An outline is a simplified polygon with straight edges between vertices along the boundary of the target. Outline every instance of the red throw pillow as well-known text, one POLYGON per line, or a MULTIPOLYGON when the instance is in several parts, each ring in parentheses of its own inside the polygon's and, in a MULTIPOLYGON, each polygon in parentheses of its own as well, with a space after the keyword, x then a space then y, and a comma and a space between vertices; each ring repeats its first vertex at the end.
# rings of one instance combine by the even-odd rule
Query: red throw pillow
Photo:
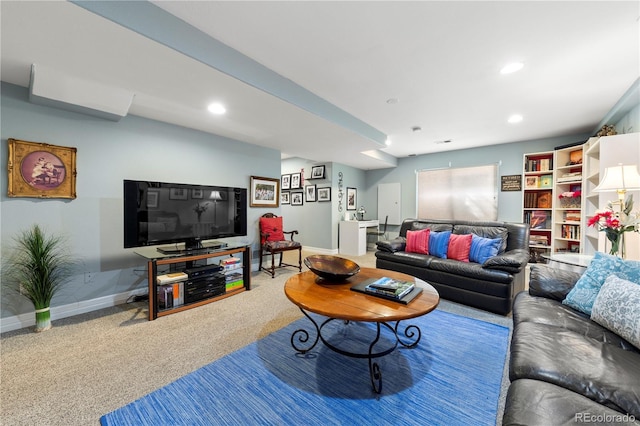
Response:
POLYGON ((267 238, 261 237, 262 243, 266 241, 281 241, 285 239, 284 237, 282 221, 282 217, 275 217, 271 218, 261 217, 260 220, 260 229, 262 234, 269 234, 267 238))
POLYGON ((465 262, 469 262, 469 256, 472 240, 472 234, 466 234, 462 235, 458 234, 451 234, 449 242, 447 254, 447 258, 461 261, 465 262))
POLYGON ((428 246, 429 242, 430 229, 429 228, 417 231, 407 231, 406 236, 406 246, 405 251, 410 252, 424 254, 429 254, 428 246))

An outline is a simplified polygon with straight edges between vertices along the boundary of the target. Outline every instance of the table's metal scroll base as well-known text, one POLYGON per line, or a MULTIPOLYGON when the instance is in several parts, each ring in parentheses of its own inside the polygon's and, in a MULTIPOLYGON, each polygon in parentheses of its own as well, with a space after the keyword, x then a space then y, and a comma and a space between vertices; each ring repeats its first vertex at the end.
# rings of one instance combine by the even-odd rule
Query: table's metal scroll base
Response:
POLYGON ((313 349, 320 340, 330 349, 340 354, 351 357, 368 359, 370 376, 373 390, 379 394, 382 390, 382 374, 379 365, 373 359, 384 356, 394 351, 399 344, 407 348, 415 348, 421 339, 421 331, 419 327, 415 325, 409 325, 404 328, 403 335, 406 340, 401 339, 398 333, 399 327, 401 321, 396 321, 395 326, 392 326, 385 322, 376 322, 376 336, 369 346, 368 353, 355 353, 340 348, 332 344, 322 336, 322 330, 326 325, 338 319, 334 318, 329 318, 323 321, 320 325, 309 315, 304 310, 300 308, 301 312, 310 320, 316 330, 315 337, 310 343, 310 335, 308 331, 302 328, 293 332, 291 336, 291 345, 297 352, 303 354, 308 352, 313 349), (393 344, 389 347, 374 351, 374 348, 380 339, 381 333, 381 325, 385 327, 392 332, 395 337, 393 344))

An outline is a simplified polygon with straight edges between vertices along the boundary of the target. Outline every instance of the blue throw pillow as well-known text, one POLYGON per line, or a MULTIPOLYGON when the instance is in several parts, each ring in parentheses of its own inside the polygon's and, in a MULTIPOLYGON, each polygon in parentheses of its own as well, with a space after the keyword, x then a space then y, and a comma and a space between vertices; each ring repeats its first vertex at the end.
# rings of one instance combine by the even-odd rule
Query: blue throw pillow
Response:
POLYGON ((429 237, 429 254, 441 258, 446 259, 451 231, 433 232, 432 230, 429 237))
POLYGON ((607 277, 614 274, 621 278, 635 283, 640 284, 640 261, 623 260, 622 258, 606 254, 597 251, 594 257, 587 269, 570 292, 566 296, 562 303, 570 307, 586 314, 591 315, 594 302, 599 292, 607 277))
POLYGON ((493 239, 481 237, 472 233, 472 241, 469 256, 469 261, 483 264, 488 259, 497 255, 502 243, 502 238, 497 238, 493 239))

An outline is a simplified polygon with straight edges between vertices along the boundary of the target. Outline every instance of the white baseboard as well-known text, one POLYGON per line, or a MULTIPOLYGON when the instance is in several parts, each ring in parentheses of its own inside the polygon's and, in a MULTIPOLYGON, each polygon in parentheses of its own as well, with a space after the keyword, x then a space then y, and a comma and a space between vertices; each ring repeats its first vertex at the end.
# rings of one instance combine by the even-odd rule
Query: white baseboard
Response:
MULTIPOLYGON (((77 302, 60 306, 51 307, 51 319, 56 320, 118 305, 126 302, 130 297, 138 295, 146 294, 146 289, 138 289, 127 292, 111 295, 89 300, 77 302)), ((0 319, 0 333, 11 331, 23 328, 30 327, 35 325, 35 313, 31 312, 3 318, 0 319)))

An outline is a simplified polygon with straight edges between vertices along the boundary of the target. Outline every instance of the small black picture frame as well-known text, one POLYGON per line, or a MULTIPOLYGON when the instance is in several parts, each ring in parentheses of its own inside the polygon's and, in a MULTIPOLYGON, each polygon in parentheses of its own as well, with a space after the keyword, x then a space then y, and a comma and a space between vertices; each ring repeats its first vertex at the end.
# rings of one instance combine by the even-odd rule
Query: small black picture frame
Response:
POLYGON ((312 166, 310 179, 324 179, 325 177, 325 165, 320 165, 316 166, 312 166))

